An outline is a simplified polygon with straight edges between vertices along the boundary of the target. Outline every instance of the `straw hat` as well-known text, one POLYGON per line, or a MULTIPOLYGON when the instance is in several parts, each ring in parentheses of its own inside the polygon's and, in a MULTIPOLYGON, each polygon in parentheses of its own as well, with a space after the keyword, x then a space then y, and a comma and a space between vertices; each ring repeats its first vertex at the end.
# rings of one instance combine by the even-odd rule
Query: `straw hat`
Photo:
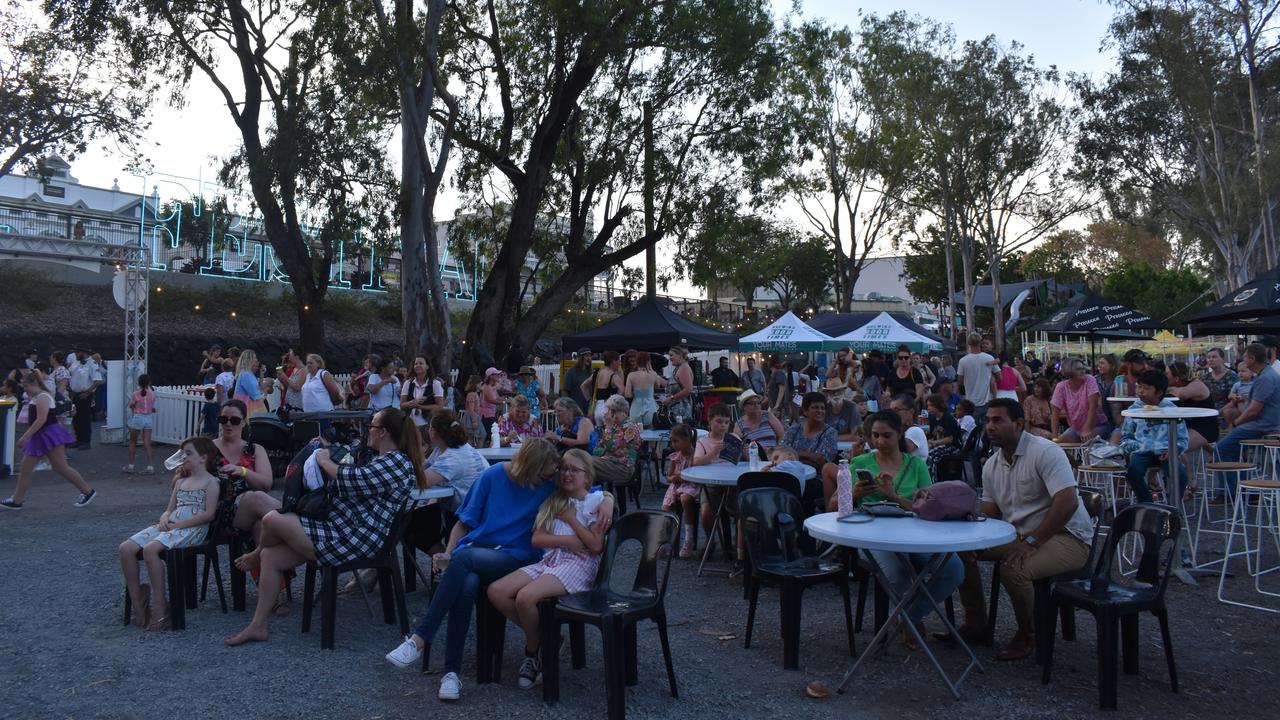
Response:
POLYGON ((827 379, 825 383, 822 387, 822 390, 830 392, 837 392, 845 390, 847 387, 847 383, 843 380, 837 377, 832 377, 827 379))
POLYGON ((753 398, 759 398, 763 399, 763 397, 751 389, 747 389, 737 396, 737 403, 741 406, 753 398))
POLYGON ((536 376, 536 372, 532 366, 525 365, 520 367, 517 375, 520 376, 530 375, 531 376, 536 376))

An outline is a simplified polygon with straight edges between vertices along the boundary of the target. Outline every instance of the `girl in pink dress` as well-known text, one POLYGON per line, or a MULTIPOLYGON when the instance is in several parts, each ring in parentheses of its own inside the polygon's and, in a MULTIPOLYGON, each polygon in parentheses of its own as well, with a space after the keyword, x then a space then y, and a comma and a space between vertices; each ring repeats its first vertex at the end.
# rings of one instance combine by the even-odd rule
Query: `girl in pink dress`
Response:
POLYGON ((539 650, 540 630, 538 604, 541 600, 587 590, 593 586, 606 534, 612 521, 613 499, 609 492, 589 491, 594 482, 593 458, 581 449, 569 449, 561 459, 559 487, 540 507, 535 521, 532 539, 533 546, 546 549, 540 562, 517 569, 488 587, 486 595, 495 607, 525 631, 525 658, 519 672, 519 686, 523 689, 531 689, 540 677, 541 665, 539 650))
POLYGON ((694 524, 697 520, 698 502, 702 486, 692 482, 684 481, 681 477, 681 472, 692 464, 694 453, 694 433, 688 425, 681 424, 673 427, 670 432, 670 445, 676 451, 669 456, 666 477, 669 484, 663 499, 662 510, 669 512, 675 511, 677 505, 682 509, 683 521, 683 538, 678 557, 687 558, 693 554, 694 524))

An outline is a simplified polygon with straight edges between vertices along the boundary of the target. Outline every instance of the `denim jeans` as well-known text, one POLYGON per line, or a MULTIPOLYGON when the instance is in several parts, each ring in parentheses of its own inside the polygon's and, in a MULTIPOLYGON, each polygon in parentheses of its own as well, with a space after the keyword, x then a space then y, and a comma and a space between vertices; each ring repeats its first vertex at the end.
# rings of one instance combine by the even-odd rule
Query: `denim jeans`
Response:
MULTIPOLYGON (((952 554, 932 576, 924 584, 929 594, 939 606, 960 586, 964 578, 964 567, 959 557, 952 554)), ((871 553, 884 572, 895 591, 901 594, 908 589, 913 580, 912 575, 904 565, 897 553, 874 550, 871 553)), ((913 622, 918 622, 932 613, 932 606, 922 594, 908 610, 908 614, 913 622)), ((909 557, 912 565, 918 573, 934 556, 930 553, 910 553, 909 557)))
MULTIPOLYGON (((1130 454, 1126 474, 1128 484, 1138 502, 1150 503, 1153 499, 1147 480, 1148 470, 1154 467, 1159 467, 1165 474, 1166 478, 1170 478, 1170 469, 1168 461, 1161 461, 1159 454, 1154 452, 1137 452, 1130 454)), ((1166 502, 1175 501, 1181 499, 1181 488, 1168 487, 1166 491, 1166 502)), ((1180 481, 1185 484, 1185 480, 1180 474, 1180 481)))
POLYGON ((527 564, 507 553, 489 549, 468 547, 454 554, 449 565, 439 579, 434 595, 426 613, 414 627, 413 633, 423 639, 425 643, 431 644, 438 629, 448 614, 446 635, 444 672, 461 672, 462 658, 476 597, 481 585, 490 583, 527 564))

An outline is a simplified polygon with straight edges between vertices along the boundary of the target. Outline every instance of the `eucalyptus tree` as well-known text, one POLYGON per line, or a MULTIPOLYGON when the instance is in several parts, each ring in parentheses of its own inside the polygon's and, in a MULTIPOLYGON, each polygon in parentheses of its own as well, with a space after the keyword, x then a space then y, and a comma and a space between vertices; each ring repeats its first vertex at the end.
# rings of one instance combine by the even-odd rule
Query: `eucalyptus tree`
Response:
POLYGON ((324 306, 336 254, 358 232, 386 232, 392 182, 384 148, 389 140, 389 121, 379 104, 367 102, 360 84, 351 82, 347 71, 365 13, 351 3, 304 0, 251 1, 245 0, 126 0, 112 4, 89 0, 45 0, 53 22, 66 31, 91 37, 109 37, 120 47, 129 65, 167 83, 174 103, 180 105, 198 76, 220 97, 240 137, 240 147, 226 158, 218 178, 226 186, 247 182, 264 233, 293 290, 302 350, 321 353, 325 346, 324 306))
POLYGON ((441 65, 456 91, 459 110, 453 137, 460 150, 455 178, 464 197, 478 197, 489 182, 510 208, 464 337, 470 361, 501 344, 527 350, 576 292, 596 276, 666 239, 686 237, 708 191, 730 185, 736 172, 734 156, 740 130, 765 92, 775 64, 769 3, 759 0, 622 0, 550 3, 527 0, 490 0, 457 6, 455 45, 441 65), (538 236, 539 218, 553 218, 561 227, 563 270, 526 308, 518 304, 528 254, 538 236), (647 163, 654 210, 651 228, 646 229, 641 213, 647 163), (646 164, 646 111, 653 132, 646 164))

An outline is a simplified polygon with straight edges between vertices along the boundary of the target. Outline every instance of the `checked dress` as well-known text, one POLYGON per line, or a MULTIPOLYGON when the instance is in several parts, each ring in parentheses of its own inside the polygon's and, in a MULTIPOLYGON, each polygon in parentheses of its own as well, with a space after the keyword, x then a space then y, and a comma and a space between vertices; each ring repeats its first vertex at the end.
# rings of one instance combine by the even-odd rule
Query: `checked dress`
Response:
POLYGON ((408 499, 415 480, 415 475, 411 459, 403 452, 397 450, 380 455, 365 466, 339 466, 336 478, 327 480, 325 487, 329 494, 331 509, 327 519, 299 517, 300 523, 315 547, 317 560, 324 564, 333 565, 371 556, 381 548, 393 526, 396 515, 408 499))

